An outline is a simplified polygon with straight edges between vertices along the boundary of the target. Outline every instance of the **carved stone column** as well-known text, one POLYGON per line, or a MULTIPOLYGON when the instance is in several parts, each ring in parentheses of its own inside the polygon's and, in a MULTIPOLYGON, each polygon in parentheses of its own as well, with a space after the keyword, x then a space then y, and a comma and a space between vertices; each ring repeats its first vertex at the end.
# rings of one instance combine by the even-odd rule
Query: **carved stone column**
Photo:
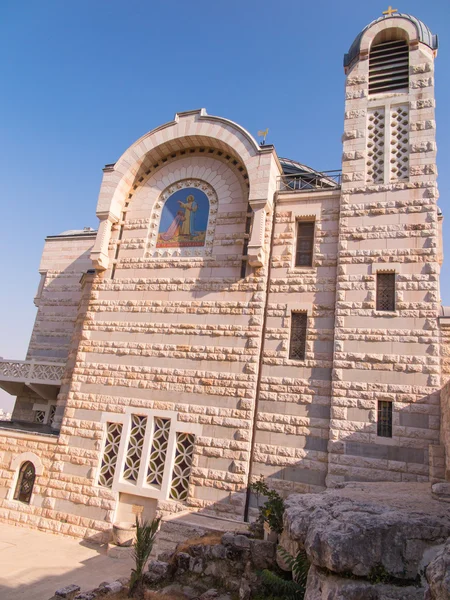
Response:
POLYGON ((99 214, 98 216, 100 220, 96 241, 91 253, 91 259, 95 268, 98 270, 107 270, 109 263, 108 247, 113 223, 118 222, 119 218, 110 212, 107 213, 99 214))
POLYGON ((249 201, 253 211, 253 219, 250 238, 248 246, 248 263, 253 267, 260 267, 264 266, 266 259, 266 251, 264 247, 264 241, 266 220, 267 200, 261 200, 257 200, 249 201))

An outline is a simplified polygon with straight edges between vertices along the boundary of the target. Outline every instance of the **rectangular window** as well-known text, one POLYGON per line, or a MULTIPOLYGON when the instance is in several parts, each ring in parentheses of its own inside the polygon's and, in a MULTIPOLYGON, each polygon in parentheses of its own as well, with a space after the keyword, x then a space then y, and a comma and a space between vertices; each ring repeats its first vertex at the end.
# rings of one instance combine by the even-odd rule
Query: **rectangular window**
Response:
POLYGON ((395 273, 377 273, 377 287, 376 310, 379 311, 395 311, 395 273))
POLYGON ((307 318, 307 312, 293 312, 291 315, 291 323, 290 346, 289 358, 295 360, 305 360, 306 348, 307 318))
POLYGON ((381 437, 392 437, 392 402, 386 401, 378 401, 377 420, 377 435, 381 437))
POLYGON ((376 108, 368 111, 367 119, 368 123, 366 157, 366 178, 367 182, 372 184, 384 183, 385 139, 385 112, 384 108, 376 108))
POLYGON ((308 222, 304 221, 298 221, 297 226, 297 240, 296 253, 295 266, 311 267, 313 263, 314 231, 315 233, 315 222, 313 221, 308 222))

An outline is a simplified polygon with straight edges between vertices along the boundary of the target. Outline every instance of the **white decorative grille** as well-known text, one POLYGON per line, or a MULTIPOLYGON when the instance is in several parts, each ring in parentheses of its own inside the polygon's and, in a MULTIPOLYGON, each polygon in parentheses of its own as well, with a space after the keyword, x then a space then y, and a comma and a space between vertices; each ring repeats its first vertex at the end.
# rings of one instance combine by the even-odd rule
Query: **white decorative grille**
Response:
POLYGON ((55 416, 56 410, 56 405, 52 405, 50 406, 49 415, 49 423, 52 424, 55 416))
POLYGON ((2 361, 0 364, 0 374, 4 376, 10 378, 25 378, 29 377, 30 371, 30 363, 22 362, 2 361))
POLYGON ((151 451, 149 461, 147 477, 147 483, 160 488, 162 483, 167 452, 171 419, 165 419, 156 417, 154 420, 154 430, 151 451))
POLYGON ((409 140, 409 115, 407 106, 392 107, 390 123, 391 127, 390 136, 390 177, 391 181, 395 181, 408 179, 409 173, 409 150, 408 146, 409 140))
POLYGON ((30 361, 8 361, 0 360, 0 376, 21 380, 26 379, 31 380, 60 381, 63 375, 64 369, 64 365, 53 364, 49 363, 34 363, 30 361))
POLYGON ((63 366, 52 365, 40 364, 34 364, 32 371, 32 378, 36 379, 51 380, 60 380, 63 374, 64 368, 63 366))
POLYGON ((111 488, 113 483, 114 476, 116 468, 117 458, 122 430, 123 425, 120 423, 107 423, 107 436, 103 456, 99 480, 99 484, 105 487, 111 488))
POLYGON ((369 110, 368 117, 367 157, 366 168, 367 166, 367 181, 374 183, 384 183, 384 157, 385 135, 385 112, 383 108, 369 110))
POLYGON ((45 421, 45 414, 46 414, 44 410, 36 410, 35 413, 35 422, 41 424, 43 424, 45 421))
POLYGON ((137 482, 140 466, 143 446, 147 421, 147 417, 136 415, 132 415, 131 424, 131 429, 127 453, 125 462, 123 475, 124 479, 134 483, 137 482))
POLYGON ((170 492, 170 498, 176 500, 185 500, 188 493, 188 487, 192 461, 194 446, 194 434, 177 433, 175 458, 172 476, 172 480, 170 492))

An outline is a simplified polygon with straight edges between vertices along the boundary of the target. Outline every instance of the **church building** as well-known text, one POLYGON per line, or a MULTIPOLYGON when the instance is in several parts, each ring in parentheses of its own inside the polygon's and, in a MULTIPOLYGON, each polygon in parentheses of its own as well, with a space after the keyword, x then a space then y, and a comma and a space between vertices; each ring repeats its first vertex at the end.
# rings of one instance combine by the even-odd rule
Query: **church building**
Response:
POLYGON ((256 508, 247 486, 261 477, 282 494, 313 492, 355 481, 432 482, 450 479, 450 466, 446 469, 446 445, 450 454, 449 398, 443 387, 447 380, 446 340, 450 340, 450 313, 440 304, 439 275, 442 261, 441 214, 437 205, 434 76, 438 39, 418 18, 389 10, 358 33, 343 61, 346 80, 341 171, 324 172, 278 155, 273 145, 259 143, 240 125, 202 110, 183 112, 140 138, 114 163, 105 166, 97 207, 98 229, 71 230, 47 237, 39 269, 41 280, 35 299, 37 315, 25 361, 0 360, 0 386, 16 398, 11 421, 0 421, 0 520, 100 541, 108 540, 113 522, 133 520, 137 511, 145 517, 191 512, 234 521, 251 520, 256 508))

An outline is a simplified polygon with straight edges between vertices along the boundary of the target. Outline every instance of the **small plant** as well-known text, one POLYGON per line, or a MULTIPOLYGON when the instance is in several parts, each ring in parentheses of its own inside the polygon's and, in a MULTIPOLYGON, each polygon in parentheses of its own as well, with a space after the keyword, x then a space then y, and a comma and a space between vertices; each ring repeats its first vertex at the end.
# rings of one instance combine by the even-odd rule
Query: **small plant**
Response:
POLYGON ((151 554, 160 522, 160 517, 151 521, 145 520, 141 523, 137 516, 136 518, 136 536, 133 545, 133 549, 132 556, 135 563, 135 567, 131 573, 129 592, 129 597, 143 597, 144 592, 143 579, 144 571, 151 554))
POLYGON ((291 580, 286 578, 269 570, 263 570, 261 574, 263 585, 268 592, 272 594, 271 598, 274 600, 303 600, 305 594, 307 577, 310 565, 305 552, 300 550, 295 557, 279 546, 278 551, 288 566, 291 570, 291 580))
POLYGON ((260 513, 258 521, 262 523, 267 523, 272 531, 281 534, 283 530, 284 499, 274 490, 270 489, 262 476, 259 480, 250 485, 251 490, 255 493, 257 501, 259 513, 260 513), (261 506, 259 506, 259 502, 260 496, 265 496, 267 499, 265 503, 261 506))

